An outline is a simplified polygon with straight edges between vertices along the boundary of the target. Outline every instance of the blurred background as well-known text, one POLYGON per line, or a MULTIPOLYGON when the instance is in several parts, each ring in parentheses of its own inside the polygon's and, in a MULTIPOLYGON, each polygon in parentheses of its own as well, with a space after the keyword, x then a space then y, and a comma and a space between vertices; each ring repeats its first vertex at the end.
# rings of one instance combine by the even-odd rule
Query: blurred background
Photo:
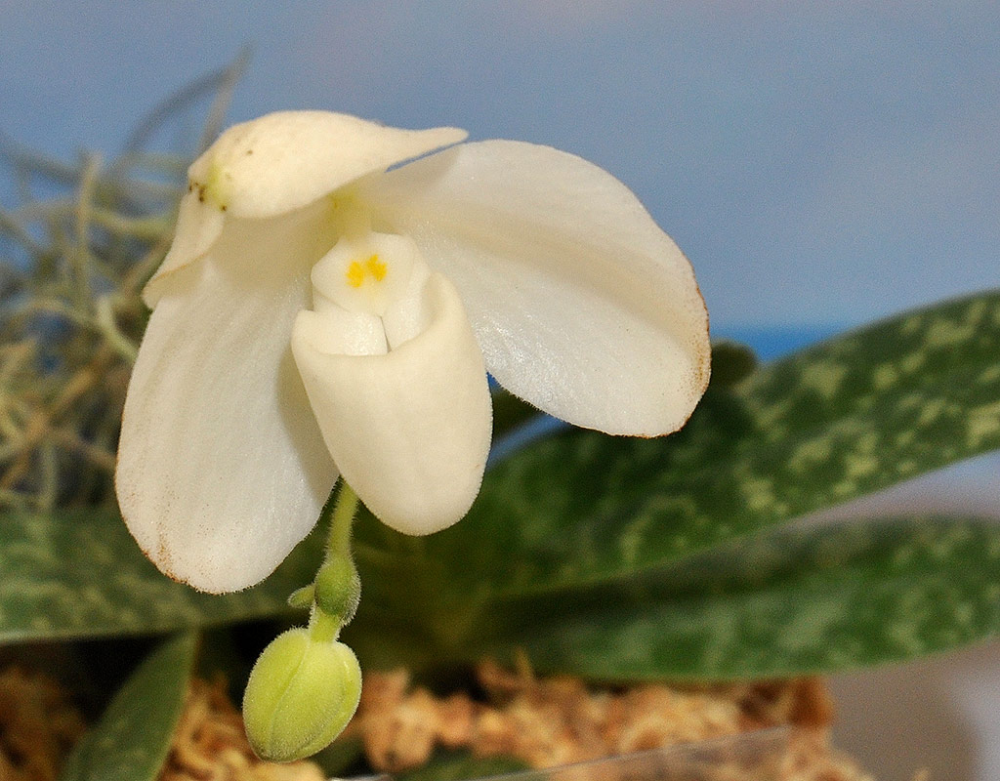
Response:
MULTIPOLYGON (((0 133, 18 143, 69 161, 83 148, 114 156, 143 115, 175 90, 233 61, 247 45, 253 55, 228 113, 233 122, 278 109, 329 108, 412 129, 450 124, 468 129, 473 139, 511 138, 556 146, 598 163, 630 186, 692 259, 711 313, 714 333, 749 340, 765 357, 902 309, 1000 284, 1000 6, 991 0, 816 4, 779 1, 629 2, 625 0, 524 0, 499 3, 448 1, 246 3, 242 0, 150 2, 0 0, 0 133)), ((842 742, 888 781, 928 764, 941 779, 1000 778, 1000 651, 986 646, 942 662, 839 678, 834 684, 843 702, 842 742)), ((969 509, 1000 517, 1000 459, 990 456, 876 498, 876 506, 969 509)), ((188 138, 156 139, 165 148, 192 148, 201 124, 193 119, 188 138)), ((14 188, 0 182, 3 206, 14 205, 14 188)), ((872 504, 841 509, 841 513, 871 512, 872 504)))

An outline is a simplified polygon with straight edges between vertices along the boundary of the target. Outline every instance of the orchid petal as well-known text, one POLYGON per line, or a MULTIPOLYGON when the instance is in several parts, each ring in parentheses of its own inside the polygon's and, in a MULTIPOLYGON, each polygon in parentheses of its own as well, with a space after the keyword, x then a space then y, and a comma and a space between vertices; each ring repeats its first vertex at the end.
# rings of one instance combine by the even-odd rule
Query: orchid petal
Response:
POLYGON ((224 227, 225 215, 216 205, 204 202, 196 192, 189 191, 181 200, 177 218, 177 223, 173 242, 165 258, 143 291, 143 300, 151 309, 155 306, 166 286, 165 281, 172 273, 205 255, 221 234, 224 227))
POLYGON ((312 312, 301 312, 292 333, 292 349, 317 420, 329 450, 348 484, 380 520, 398 531, 414 535, 429 534, 451 525, 465 515, 479 490, 490 442, 491 405, 482 357, 454 287, 439 274, 430 275, 423 292, 430 324, 418 335, 384 355, 352 356, 324 352, 321 317, 312 312))
POLYGON ((489 141, 458 146, 364 181, 358 195, 370 203, 379 220, 416 240, 429 265, 444 273, 459 290, 491 373, 510 391, 565 421, 611 433, 653 436, 676 431, 686 421, 707 385, 709 373, 708 317, 689 262, 626 187, 607 172, 575 156, 546 147, 510 141, 489 141))
POLYGON ((213 593, 242 589, 264 578, 312 527, 337 475, 317 428, 287 343, 296 313, 309 305, 309 270, 330 244, 322 240, 322 211, 317 207, 272 220, 232 221, 201 263, 171 273, 151 319, 135 366, 124 411, 116 484, 120 506, 129 528, 144 551, 166 574, 213 593))

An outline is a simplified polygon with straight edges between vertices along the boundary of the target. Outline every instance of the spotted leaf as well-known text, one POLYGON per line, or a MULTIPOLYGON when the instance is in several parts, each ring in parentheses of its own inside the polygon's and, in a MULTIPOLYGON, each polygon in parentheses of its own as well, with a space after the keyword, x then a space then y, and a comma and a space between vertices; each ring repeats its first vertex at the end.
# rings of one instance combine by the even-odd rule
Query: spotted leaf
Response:
POLYGON ((570 672, 590 678, 619 680, 672 679, 743 679, 811 674, 907 660, 1000 635, 1000 523, 971 519, 921 518, 847 524, 781 531, 690 559, 686 563, 635 579, 628 584, 494 606, 479 631, 493 631, 493 638, 476 650, 510 658, 514 649, 523 649, 536 669, 570 672))

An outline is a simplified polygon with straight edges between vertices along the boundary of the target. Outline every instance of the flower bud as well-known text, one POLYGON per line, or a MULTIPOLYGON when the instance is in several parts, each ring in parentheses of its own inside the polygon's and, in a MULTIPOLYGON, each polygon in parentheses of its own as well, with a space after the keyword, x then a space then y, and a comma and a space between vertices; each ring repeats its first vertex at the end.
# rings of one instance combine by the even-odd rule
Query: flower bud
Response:
POLYGON ((361 670, 354 653, 343 643, 313 642, 306 628, 295 628, 280 635, 264 650, 252 670, 244 696, 243 711, 247 736, 256 755, 271 761, 288 762, 312 755, 333 741, 345 727, 357 708, 361 689, 361 670))

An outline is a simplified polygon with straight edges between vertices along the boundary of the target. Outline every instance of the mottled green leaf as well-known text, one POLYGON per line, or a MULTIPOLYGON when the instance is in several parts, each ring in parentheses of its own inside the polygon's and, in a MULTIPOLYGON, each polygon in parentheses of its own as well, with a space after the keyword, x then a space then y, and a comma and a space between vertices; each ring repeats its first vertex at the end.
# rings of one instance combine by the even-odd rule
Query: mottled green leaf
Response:
POLYGON ((425 555, 446 568, 441 581, 462 601, 566 589, 626 578, 639 571, 655 569, 735 539, 754 534, 802 514, 838 503, 1000 446, 1000 292, 991 292, 913 312, 832 340, 762 368, 734 388, 712 388, 686 428, 673 437, 645 440, 574 431, 537 443, 511 457, 486 476, 481 495, 466 520, 426 541, 425 555))
MULTIPOLYGON (((301 543, 273 574, 260 585, 239 593, 221 595, 205 594, 167 578, 149 562, 132 539, 119 515, 111 510, 88 509, 38 514, 7 513, 0 517, 0 643, 43 640, 160 633, 269 618, 306 620, 306 611, 290 607, 287 601, 293 591, 312 580, 321 560, 326 531, 322 526, 301 543)), ((366 588, 359 622, 373 624, 373 632, 384 632, 385 622, 407 621, 416 573, 426 569, 428 562, 405 548, 396 553, 378 550, 359 541, 353 548, 366 588)), ((408 622, 396 642, 413 645, 412 626, 408 622)))
POLYGON ((35 515, 11 513, 0 516, 0 642, 161 632, 224 623, 240 619, 288 614, 287 596, 311 576, 319 555, 310 541, 274 575, 258 587, 240 593, 221 596, 205 594, 167 579, 143 556, 116 512, 94 510, 35 515))
POLYGON ((197 635, 185 634, 165 642, 140 665, 113 699, 98 723, 75 747, 61 776, 62 781, 151 781, 157 777, 168 753, 172 738, 183 708, 197 647, 197 635))
POLYGON ((513 648, 524 648, 537 669, 571 672, 587 677, 618 680, 759 678, 832 671, 910 659, 1000 635, 1000 521, 927 518, 853 523, 779 531, 638 579, 624 586, 593 589, 573 597, 527 600, 494 607, 489 622, 495 637, 478 650, 509 656, 513 648))

